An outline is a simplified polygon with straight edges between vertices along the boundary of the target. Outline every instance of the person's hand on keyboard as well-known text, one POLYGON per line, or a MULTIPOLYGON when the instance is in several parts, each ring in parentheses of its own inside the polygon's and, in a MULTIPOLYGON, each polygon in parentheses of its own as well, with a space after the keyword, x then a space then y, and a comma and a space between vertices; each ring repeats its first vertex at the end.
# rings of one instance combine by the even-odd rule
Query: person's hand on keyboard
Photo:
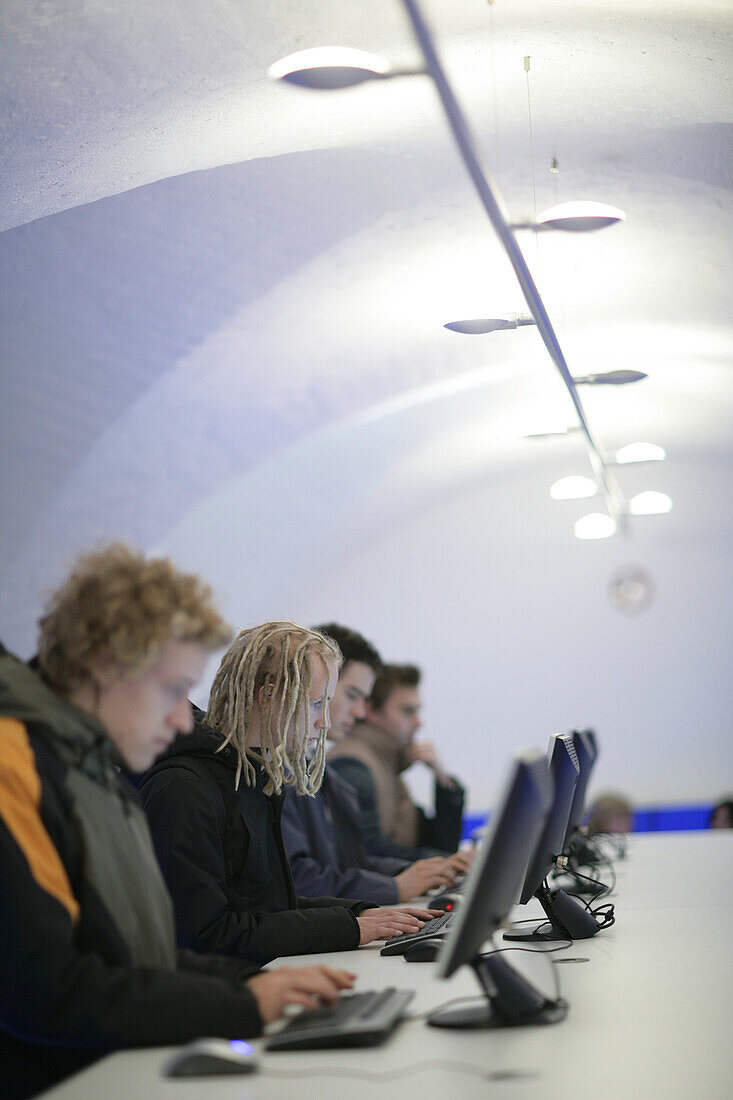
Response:
POLYGON ((361 932, 360 945, 368 944, 374 940, 387 939, 393 936, 417 932, 431 918, 442 915, 441 911, 413 908, 396 909, 384 908, 365 909, 357 918, 361 932))
POLYGON ((446 858, 445 862, 457 873, 462 874, 468 873, 472 864, 475 853, 475 849, 469 849, 465 850, 460 850, 446 858))
POLYGON ((395 877, 400 901, 405 901, 417 896, 424 895, 430 888, 451 886, 455 880, 455 873, 447 860, 441 857, 433 857, 416 861, 395 877))
POLYGON ((313 966, 300 968, 285 967, 272 971, 262 972, 249 979, 246 984, 255 997, 263 1024, 268 1024, 279 1018, 287 1005, 300 1005, 310 1008, 318 1007, 322 1003, 331 1004, 337 1000, 342 990, 353 988, 355 975, 346 971, 326 966, 313 966))

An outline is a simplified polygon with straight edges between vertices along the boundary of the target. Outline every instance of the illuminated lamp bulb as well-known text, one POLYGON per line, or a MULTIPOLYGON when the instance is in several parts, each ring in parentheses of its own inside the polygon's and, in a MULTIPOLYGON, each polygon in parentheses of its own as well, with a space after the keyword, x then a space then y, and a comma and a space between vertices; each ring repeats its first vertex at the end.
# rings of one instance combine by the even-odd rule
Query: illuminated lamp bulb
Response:
POLYGON ((595 496, 597 492, 597 485, 592 479, 581 476, 571 475, 557 481, 550 487, 550 497, 555 500, 563 500, 582 499, 595 496))
POLYGON ((632 515, 647 515, 664 514, 670 512, 673 506, 672 499, 665 493, 649 490, 640 493, 631 498, 629 502, 629 510, 632 515))
POLYGON ((623 464, 647 461, 660 461, 666 458, 666 453, 662 447, 655 444, 644 442, 634 442, 620 449, 616 454, 615 459, 616 463, 623 464))
POLYGON ((580 539, 592 540, 605 538, 614 535, 617 530, 616 524, 611 517, 603 513, 592 513, 580 518, 574 525, 574 535, 580 539))

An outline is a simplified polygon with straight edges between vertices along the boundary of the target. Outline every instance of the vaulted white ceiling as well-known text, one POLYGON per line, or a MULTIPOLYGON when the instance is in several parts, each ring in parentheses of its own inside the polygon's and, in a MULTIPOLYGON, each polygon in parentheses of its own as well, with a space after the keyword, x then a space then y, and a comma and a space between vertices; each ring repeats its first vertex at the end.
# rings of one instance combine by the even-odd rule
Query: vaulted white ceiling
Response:
MULTIPOLYGON (((216 574, 232 566, 224 546, 261 532, 250 552, 265 571, 275 541, 279 566, 298 560, 293 544, 309 537, 315 570, 324 539, 337 563, 383 523, 511 474, 543 491, 555 475, 590 472, 580 437, 526 441, 521 436, 573 411, 534 328, 469 338, 443 330, 445 321, 525 309, 518 287, 459 161, 434 91, 425 78, 400 79, 329 94, 306 92, 269 81, 266 68, 279 57, 311 46, 343 43, 415 64, 419 53, 399 1, 285 0, 93 0, 6 0, 1 9, 4 167, 0 245, 2 332, 2 534, 0 542, 0 608, 8 641, 29 650, 40 591, 57 579, 74 553, 99 537, 121 536, 141 545, 185 547, 201 525, 216 524, 215 537, 193 563, 216 574), (282 510, 261 499, 275 485, 282 510)), ((650 376, 637 386, 582 392, 592 426, 607 452, 636 438, 659 442, 671 457, 643 481, 638 470, 621 473, 622 489, 657 488, 678 499, 667 529, 679 538, 701 525, 717 539, 730 527, 730 502, 688 488, 730 465, 733 394, 731 55, 730 0, 565 0, 425 0, 424 11, 483 158, 513 217, 521 221, 556 202, 588 197, 624 208, 627 222, 592 236, 523 234, 525 253, 574 374, 632 366, 650 376)), ((506 497, 518 538, 572 537, 569 513, 546 523, 506 497)), ((237 615, 265 611, 266 599, 230 594, 237 615)))

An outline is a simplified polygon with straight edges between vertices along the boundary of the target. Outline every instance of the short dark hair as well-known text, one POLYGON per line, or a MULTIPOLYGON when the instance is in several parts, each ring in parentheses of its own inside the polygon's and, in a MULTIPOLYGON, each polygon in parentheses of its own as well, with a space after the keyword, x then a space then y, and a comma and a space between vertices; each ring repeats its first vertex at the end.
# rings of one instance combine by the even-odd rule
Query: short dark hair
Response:
POLYGON ((394 690, 399 687, 416 687, 420 684, 421 674, 420 669, 414 665, 384 664, 378 674, 370 696, 369 701, 374 709, 380 709, 394 690))
POLYGON ((343 669, 351 661, 367 664, 378 676, 382 669, 382 661, 376 648, 359 633, 336 623, 328 623, 312 628, 320 633, 334 640, 340 649, 343 656, 343 669))

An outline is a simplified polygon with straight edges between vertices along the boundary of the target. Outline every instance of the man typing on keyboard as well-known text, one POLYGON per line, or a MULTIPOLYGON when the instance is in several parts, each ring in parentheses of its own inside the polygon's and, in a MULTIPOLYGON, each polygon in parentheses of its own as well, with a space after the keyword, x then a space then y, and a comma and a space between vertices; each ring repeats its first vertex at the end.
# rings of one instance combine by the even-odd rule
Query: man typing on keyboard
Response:
POLYGON ((142 778, 139 784, 160 864, 175 904, 179 943, 200 953, 232 956, 262 965, 279 956, 350 950, 373 941, 417 930, 433 915, 430 910, 377 908, 372 899, 297 896, 280 829, 284 787, 289 785, 306 795, 316 792, 322 779, 329 704, 342 658, 334 641, 291 622, 270 622, 241 632, 226 652, 214 680, 206 716, 198 712, 193 732, 178 739, 142 778))

